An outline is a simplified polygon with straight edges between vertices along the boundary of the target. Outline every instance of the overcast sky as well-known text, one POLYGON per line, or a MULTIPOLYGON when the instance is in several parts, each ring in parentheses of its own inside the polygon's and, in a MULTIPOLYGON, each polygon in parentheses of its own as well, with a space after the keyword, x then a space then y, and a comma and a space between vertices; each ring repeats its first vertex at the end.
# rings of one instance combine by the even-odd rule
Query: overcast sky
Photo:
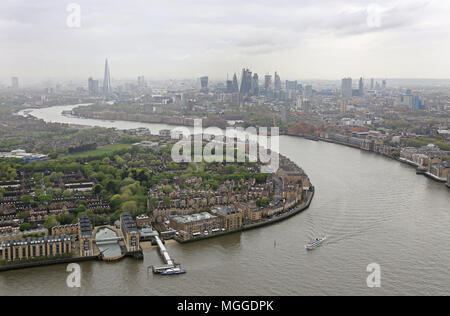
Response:
POLYGON ((346 76, 386 78, 450 78, 450 0, 382 0, 376 1, 354 0, 105 0, 65 1, 61 0, 0 0, 0 78, 18 76, 22 78, 62 78, 79 79, 91 76, 102 78, 104 59, 109 57, 112 77, 116 79, 134 78, 142 74, 149 78, 196 78, 205 74, 215 79, 226 78, 227 73, 239 72, 242 67, 248 67, 262 75, 278 71, 284 79, 338 79, 346 76), (81 6, 81 28, 67 27, 67 5, 73 2, 81 6))

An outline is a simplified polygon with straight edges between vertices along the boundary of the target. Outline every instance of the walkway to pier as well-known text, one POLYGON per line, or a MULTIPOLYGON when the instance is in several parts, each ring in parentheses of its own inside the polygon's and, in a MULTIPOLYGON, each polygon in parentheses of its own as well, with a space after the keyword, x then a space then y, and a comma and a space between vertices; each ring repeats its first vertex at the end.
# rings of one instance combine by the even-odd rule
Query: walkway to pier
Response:
POLYGON ((171 258, 159 236, 155 236, 155 239, 160 253, 165 263, 165 265, 161 266, 152 266, 153 273, 160 273, 165 271, 169 269, 172 269, 176 267, 176 265, 172 259, 171 258))
POLYGON ((174 263, 166 249, 166 248, 163 243, 159 237, 160 236, 155 236, 156 241, 160 252, 163 259, 168 266, 174 266, 174 263))

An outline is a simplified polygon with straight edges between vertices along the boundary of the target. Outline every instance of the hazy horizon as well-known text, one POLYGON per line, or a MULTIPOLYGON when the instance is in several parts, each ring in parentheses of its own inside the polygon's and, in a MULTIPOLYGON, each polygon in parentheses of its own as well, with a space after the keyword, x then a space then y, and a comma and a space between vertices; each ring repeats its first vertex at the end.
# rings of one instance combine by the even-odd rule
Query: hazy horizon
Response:
POLYGON ((67 12, 68 2, 45 0, 38 3, 22 0, 2 0, 0 15, 0 37, 2 45, 0 56, 0 84, 9 85, 11 76, 18 76, 23 84, 50 79, 83 81, 90 77, 102 80, 105 57, 109 59, 112 79, 117 80, 130 80, 144 74, 148 80, 185 79, 207 75, 213 80, 224 80, 236 72, 239 76, 243 66, 262 75, 278 71, 282 79, 335 80, 350 76, 354 78, 421 79, 450 79, 450 19, 450 4, 443 0, 382 0, 378 1, 350 0, 339 1, 281 0, 276 3, 267 0, 241 2, 236 0, 156 1, 131 0, 124 3, 120 1, 72 1, 81 7, 81 28, 67 26, 67 18, 73 12, 67 12))

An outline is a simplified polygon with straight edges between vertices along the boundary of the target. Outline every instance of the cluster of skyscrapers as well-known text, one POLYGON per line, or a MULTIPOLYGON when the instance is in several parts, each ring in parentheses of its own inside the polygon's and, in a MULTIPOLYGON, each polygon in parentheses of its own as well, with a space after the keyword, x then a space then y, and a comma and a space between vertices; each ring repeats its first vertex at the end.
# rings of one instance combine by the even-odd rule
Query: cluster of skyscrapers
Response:
MULTIPOLYGON (((243 97, 263 95, 279 99, 295 99, 298 93, 303 91, 302 85, 299 85, 297 81, 286 81, 284 90, 281 78, 277 72, 273 76, 269 74, 265 75, 263 85, 260 86, 259 77, 258 73, 253 73, 248 69, 244 68, 242 71, 241 82, 239 86, 239 84, 237 75, 235 73, 232 80, 227 79, 225 91, 227 93, 238 93, 243 97)), ((308 86, 310 91, 312 96, 312 87, 308 86)))
MULTIPOLYGON (((341 88, 341 95, 345 98, 360 97, 364 96, 366 91, 363 78, 361 77, 358 84, 358 89, 353 89, 353 82, 352 78, 346 78, 342 79, 341 88)), ((381 87, 377 81, 375 85, 375 80, 371 78, 370 83, 370 90, 373 90, 386 89, 387 83, 385 79, 384 81, 383 79, 381 87)))

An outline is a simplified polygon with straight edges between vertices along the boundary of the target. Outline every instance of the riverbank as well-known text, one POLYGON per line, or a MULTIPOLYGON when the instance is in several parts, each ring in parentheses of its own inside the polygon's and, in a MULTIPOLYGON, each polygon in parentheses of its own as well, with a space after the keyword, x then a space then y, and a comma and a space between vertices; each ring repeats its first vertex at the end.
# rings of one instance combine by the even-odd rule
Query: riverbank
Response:
MULTIPOLYGON (((285 137, 286 136, 301 138, 313 141, 321 141, 331 143, 348 147, 361 150, 362 151, 372 153, 407 165, 413 167, 418 170, 420 166, 406 159, 398 158, 388 155, 377 152, 376 151, 366 150, 357 145, 352 144, 338 141, 333 139, 328 139, 320 137, 315 137, 285 133, 285 137)), ((419 175, 423 175, 428 178, 436 182, 441 183, 445 183, 448 188, 450 188, 449 182, 448 184, 446 179, 440 178, 434 175, 429 172, 425 171, 426 172, 415 172, 419 175)))
POLYGON ((63 264, 77 263, 91 261, 101 261, 101 258, 98 256, 90 256, 88 257, 75 257, 56 259, 45 260, 33 262, 15 263, 14 262, 3 265, 0 265, 0 272, 4 272, 14 270, 19 270, 40 267, 49 266, 63 264))
POLYGON ((242 228, 214 234, 191 239, 187 240, 175 239, 177 241, 182 244, 190 243, 198 241, 205 240, 218 237, 242 232, 251 230, 278 223, 288 219, 308 209, 312 203, 315 193, 315 189, 313 186, 311 191, 308 193, 307 200, 296 207, 290 211, 286 212, 286 213, 264 221, 244 226, 242 228))

